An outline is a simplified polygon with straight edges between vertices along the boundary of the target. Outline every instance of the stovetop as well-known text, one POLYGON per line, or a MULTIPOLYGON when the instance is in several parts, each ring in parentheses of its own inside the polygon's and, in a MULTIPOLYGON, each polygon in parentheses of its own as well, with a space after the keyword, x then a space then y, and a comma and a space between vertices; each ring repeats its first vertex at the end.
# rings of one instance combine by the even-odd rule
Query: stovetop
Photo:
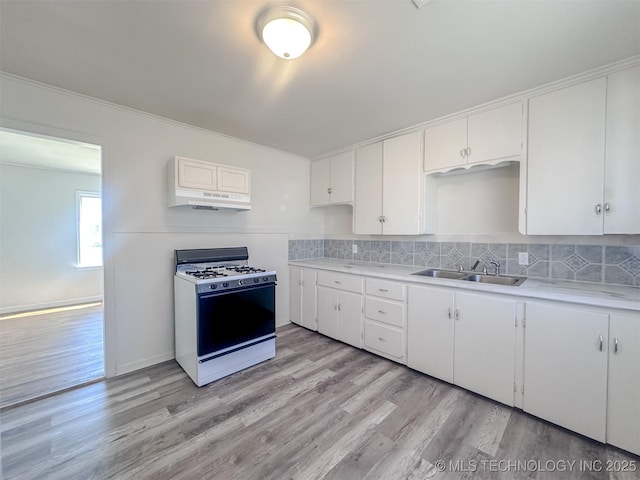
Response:
POLYGON ((186 280, 197 285, 197 292, 221 291, 233 289, 246 288, 276 282, 276 272, 254 267, 248 265, 248 253, 246 247, 239 247, 235 248, 188 250, 176 250, 176 277, 186 280))

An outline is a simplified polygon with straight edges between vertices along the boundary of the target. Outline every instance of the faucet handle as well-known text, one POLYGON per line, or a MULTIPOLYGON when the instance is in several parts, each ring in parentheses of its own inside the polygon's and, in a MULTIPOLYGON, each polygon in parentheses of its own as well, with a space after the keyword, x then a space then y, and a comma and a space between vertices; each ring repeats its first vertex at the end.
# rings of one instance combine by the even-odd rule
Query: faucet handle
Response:
POLYGON ((459 272, 463 272, 464 271, 463 266, 461 263, 459 266, 458 264, 458 270, 459 272))

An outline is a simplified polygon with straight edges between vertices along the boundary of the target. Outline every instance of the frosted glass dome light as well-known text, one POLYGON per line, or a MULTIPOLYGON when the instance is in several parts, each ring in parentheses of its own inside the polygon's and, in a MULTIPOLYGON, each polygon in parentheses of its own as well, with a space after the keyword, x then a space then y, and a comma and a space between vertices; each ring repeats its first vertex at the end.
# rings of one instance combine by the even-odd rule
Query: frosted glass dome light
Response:
POLYGON ((315 26, 313 20, 304 12, 294 7, 278 6, 268 8, 259 15, 256 25, 258 35, 274 54, 283 59, 294 59, 303 54, 313 42, 315 26))

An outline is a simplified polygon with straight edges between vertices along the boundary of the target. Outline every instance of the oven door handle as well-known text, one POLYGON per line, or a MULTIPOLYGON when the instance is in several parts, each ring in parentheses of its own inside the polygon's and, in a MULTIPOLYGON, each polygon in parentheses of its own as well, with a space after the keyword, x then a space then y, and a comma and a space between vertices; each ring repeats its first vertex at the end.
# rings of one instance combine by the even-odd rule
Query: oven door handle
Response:
POLYGON ((240 291, 244 292, 248 291, 276 286, 276 282, 269 282, 249 286, 245 285, 234 288, 218 291, 211 290, 211 291, 199 292, 199 298, 206 298, 228 294, 233 293, 240 291))

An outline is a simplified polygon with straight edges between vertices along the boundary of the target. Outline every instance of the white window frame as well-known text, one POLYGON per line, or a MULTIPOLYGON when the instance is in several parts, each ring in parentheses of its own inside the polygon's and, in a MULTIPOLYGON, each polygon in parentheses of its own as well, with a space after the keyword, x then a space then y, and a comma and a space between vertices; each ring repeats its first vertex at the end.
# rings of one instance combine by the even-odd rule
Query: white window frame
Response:
MULTIPOLYGON (((100 192, 90 191, 76 191, 76 222, 77 244, 77 251, 76 258, 77 260, 76 267, 80 269, 99 269, 103 268, 103 257, 101 253, 100 258, 100 264, 82 262, 81 233, 81 206, 82 198, 86 197, 93 198, 98 198, 102 203, 102 196, 100 192)), ((101 207, 100 232, 100 236, 101 238, 100 245, 101 252, 103 251, 102 240, 102 209, 101 207)))

